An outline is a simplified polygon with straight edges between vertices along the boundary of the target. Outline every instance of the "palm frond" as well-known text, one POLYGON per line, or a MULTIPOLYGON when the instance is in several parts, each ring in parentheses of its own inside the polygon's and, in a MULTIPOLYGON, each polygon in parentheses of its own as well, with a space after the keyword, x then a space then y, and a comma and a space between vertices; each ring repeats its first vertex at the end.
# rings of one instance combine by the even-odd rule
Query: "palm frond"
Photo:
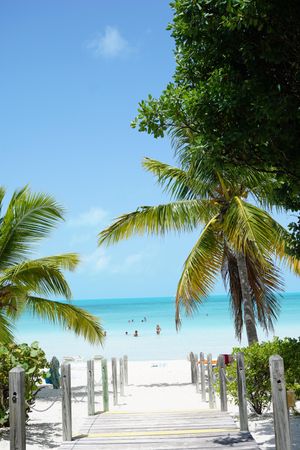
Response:
POLYGON ((255 248, 256 256, 260 258, 279 248, 284 242, 280 227, 275 226, 276 223, 268 213, 253 205, 244 201, 236 195, 231 202, 229 207, 224 216, 223 228, 227 238, 230 243, 234 248, 246 254, 250 247, 255 248))
POLYGON ((2 311, 0 311, 0 344, 6 345, 14 341, 13 334, 13 325, 2 311))
POLYGON ((202 214, 208 214, 204 206, 196 200, 187 200, 185 201, 179 201, 167 204, 155 206, 142 206, 135 211, 121 216, 110 226, 99 233, 98 238, 98 244, 100 245, 106 242, 106 244, 113 244, 123 239, 127 239, 133 235, 141 235, 145 234, 152 235, 163 235, 171 230, 178 231, 191 231, 200 224, 200 219, 202 214))
POLYGON ((1 226, 0 245, 0 271, 14 264, 18 264, 22 260, 29 254, 33 244, 48 235, 58 222, 63 219, 63 209, 51 196, 44 194, 32 194, 29 189, 26 187, 13 195, 3 219, 1 226))
POLYGON ((71 292, 67 282, 62 271, 63 269, 70 270, 74 270, 79 261, 78 255, 72 253, 47 257, 26 261, 9 268, 2 271, 0 278, 0 286, 4 286, 8 283, 18 287, 22 287, 25 292, 33 292, 38 295, 43 295, 47 296, 51 295, 60 296, 69 299, 71 298, 71 292))
POLYGON ((26 300, 26 308, 34 314, 52 323, 61 325, 65 329, 69 329, 79 336, 83 336, 88 341, 93 344, 102 344, 104 339, 104 331, 98 319, 83 309, 70 304, 61 303, 59 302, 37 297, 29 296, 26 300))
POLYGON ((164 187, 166 192, 168 192, 173 198, 180 199, 184 199, 207 198, 212 195, 209 185, 200 181, 193 172, 191 167, 186 171, 176 167, 149 158, 145 158, 143 162, 143 167, 148 171, 152 173, 157 177, 158 183, 164 187))
POLYGON ((214 218, 208 222, 203 230, 197 242, 193 248, 185 262, 184 267, 177 289, 175 306, 176 304, 175 320, 177 330, 181 324, 180 313, 181 307, 184 307, 186 315, 191 315, 198 307, 202 301, 212 290, 218 273, 221 267, 223 250, 223 239, 216 225, 218 219, 214 218))
MULTIPOLYGON (((262 264, 250 255, 246 256, 246 261, 248 276, 255 315, 259 323, 267 333, 273 330, 274 321, 277 320, 280 308, 279 300, 280 302, 279 294, 283 288, 282 280, 278 269, 268 257, 262 264)), ((221 272, 225 285, 229 291, 231 303, 232 313, 234 320, 236 336, 239 340, 241 339, 243 324, 243 299, 236 256, 233 250, 231 250, 227 244, 225 244, 222 268, 221 272)))

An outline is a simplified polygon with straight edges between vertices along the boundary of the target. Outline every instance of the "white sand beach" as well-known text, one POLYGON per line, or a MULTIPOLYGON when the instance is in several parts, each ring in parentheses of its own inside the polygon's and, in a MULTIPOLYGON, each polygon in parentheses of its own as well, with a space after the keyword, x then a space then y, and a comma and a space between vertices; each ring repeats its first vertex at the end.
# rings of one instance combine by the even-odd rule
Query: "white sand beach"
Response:
MULTIPOLYGON (((195 410, 201 408, 208 408, 208 404, 203 406, 200 400, 200 394, 196 394, 195 387, 190 382, 190 364, 187 360, 163 361, 129 361, 129 385, 125 389, 125 397, 119 397, 119 404, 114 407, 112 399, 112 392, 110 387, 110 411, 152 411, 173 410, 180 411, 195 410)), ((35 409, 30 415, 30 419, 27 430, 27 450, 57 449, 62 441, 61 412, 61 390, 53 390, 52 386, 46 385, 40 392, 34 407, 35 409)), ((72 402, 73 424, 73 436, 78 434, 87 414, 86 381, 86 362, 71 362, 73 398, 72 402)), ((275 449, 272 417, 270 413, 263 417, 251 416, 250 421, 250 431, 262 449, 275 449)), ((95 364, 96 404, 96 411, 100 411, 102 407, 102 399, 100 393, 100 359, 95 364)), ((300 417, 292 417, 291 422, 295 450, 300 448, 300 417)), ((4 431, 1 435, 0 450, 9 450, 8 432, 4 431)), ((230 404, 230 412, 235 418, 237 415, 237 407, 230 404)), ((108 364, 110 381, 111 375, 110 360, 108 364)))

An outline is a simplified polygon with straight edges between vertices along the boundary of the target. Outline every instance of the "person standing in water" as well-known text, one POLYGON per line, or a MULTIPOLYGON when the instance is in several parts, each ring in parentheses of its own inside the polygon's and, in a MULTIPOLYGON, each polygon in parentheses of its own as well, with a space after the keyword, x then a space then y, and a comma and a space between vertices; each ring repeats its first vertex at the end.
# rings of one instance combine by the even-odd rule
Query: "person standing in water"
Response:
POLYGON ((156 327, 156 334, 159 335, 161 331, 161 328, 159 324, 157 324, 156 327))

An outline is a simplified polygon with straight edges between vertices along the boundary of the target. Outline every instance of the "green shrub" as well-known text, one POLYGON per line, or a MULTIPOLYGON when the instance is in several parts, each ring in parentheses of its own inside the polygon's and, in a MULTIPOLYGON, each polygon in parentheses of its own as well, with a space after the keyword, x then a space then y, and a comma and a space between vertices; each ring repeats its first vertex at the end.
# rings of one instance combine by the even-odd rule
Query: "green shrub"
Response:
MULTIPOLYGON (((48 366, 44 351, 40 348, 37 342, 34 342, 30 345, 24 343, 19 345, 15 344, 11 344, 4 346, 0 344, 0 426, 9 426, 9 415, 8 411, 9 405, 9 371, 13 368, 19 366, 24 368, 25 372, 25 398, 28 405, 33 405, 34 403, 35 392, 42 381, 45 378, 44 371, 48 366)), ((27 411, 27 415, 30 408, 28 406, 27 411)))
MULTIPOLYGON (((285 339, 274 338, 272 341, 254 344, 249 347, 233 349, 233 355, 243 351, 245 359, 245 366, 247 397, 250 405, 258 414, 262 414, 269 404, 271 400, 271 388, 269 366, 269 357, 276 354, 280 355, 284 361, 286 385, 288 389, 294 389, 298 398, 300 397, 300 338, 296 339, 292 338, 283 338, 285 339)), ((228 392, 236 404, 238 399, 237 386, 237 382, 228 383, 228 392)), ((236 363, 235 361, 229 366, 227 366, 226 374, 229 379, 236 379, 236 363)))

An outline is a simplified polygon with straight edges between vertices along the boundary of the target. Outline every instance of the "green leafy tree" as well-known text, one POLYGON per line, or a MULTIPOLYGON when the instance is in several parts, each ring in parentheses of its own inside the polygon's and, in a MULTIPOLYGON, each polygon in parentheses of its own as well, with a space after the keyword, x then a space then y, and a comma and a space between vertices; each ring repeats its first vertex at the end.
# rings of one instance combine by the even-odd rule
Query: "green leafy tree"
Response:
MULTIPOLYGON (((63 272, 65 270, 74 270, 79 262, 78 254, 70 253, 34 259, 30 259, 35 244, 49 235, 51 231, 63 217, 63 210, 50 195, 42 194, 34 194, 26 187, 14 193, 0 221, 0 342, 5 344, 13 341, 13 323, 25 310, 30 311, 34 314, 53 323, 58 323, 66 329, 69 329, 82 336, 92 343, 102 342, 103 336, 103 331, 97 319, 86 311, 71 304, 50 300, 48 296, 59 296, 67 299, 71 299, 71 292, 63 272)), ((0 188, 0 205, 2 205, 5 193, 4 188, 0 188)))
POLYGON ((217 171, 206 164, 206 158, 194 160, 191 152, 182 152, 186 161, 182 161, 184 168, 173 167, 155 160, 148 159, 144 160, 144 167, 155 175, 159 183, 176 199, 171 203, 155 206, 143 206, 131 213, 122 215, 111 225, 99 234, 99 244, 105 243, 112 244, 136 234, 155 234, 162 235, 172 230, 179 231, 189 231, 203 227, 198 239, 185 262, 182 274, 178 284, 176 298, 176 325, 180 326, 180 308, 184 308, 187 314, 191 314, 212 290, 217 276, 221 272, 229 289, 235 322, 236 334, 240 339, 244 323, 245 325, 249 344, 257 341, 256 318, 266 331, 271 329, 278 312, 278 304, 275 292, 282 288, 278 268, 274 265, 273 256, 283 259, 296 271, 300 271, 299 261, 286 254, 285 246, 288 233, 265 211, 247 201, 250 192, 259 198, 268 187, 261 175, 249 170, 242 172, 236 169, 229 171, 217 171))
MULTIPOLYGON (((300 339, 286 338, 283 339, 275 338, 269 342, 256 343, 247 348, 233 348, 233 357, 239 352, 244 352, 245 362, 246 385, 247 399, 250 405, 256 413, 261 414, 267 409, 271 401, 271 388, 269 362, 270 356, 278 354, 284 359, 285 376, 287 388, 295 390, 298 399, 300 396, 300 339)), ((238 402, 238 387, 236 381, 232 381, 227 385, 228 393, 237 404, 238 402)), ((228 380, 236 380, 236 360, 226 368, 228 380)))
MULTIPOLYGON (((278 0, 267 1, 255 0, 175 0, 170 3, 174 13, 172 24, 168 27, 175 42, 176 69, 172 80, 157 100, 151 96, 140 102, 138 115, 132 125, 157 137, 162 137, 180 129, 192 132, 198 146, 205 150, 207 156, 212 162, 250 168, 272 174, 276 177, 277 185, 274 191, 274 202, 294 211, 300 211, 300 154, 299 150, 300 134, 300 54, 298 50, 300 38, 300 3, 295 0, 288 0, 283 4, 278 0)), ((299 233, 300 222, 295 222, 291 227, 294 238, 290 243, 290 252, 300 257, 299 233)))
POLYGON ((28 414, 30 410, 30 406, 34 406, 35 394, 45 377, 45 370, 48 366, 44 351, 39 346, 37 342, 33 342, 30 346, 25 343, 18 345, 14 343, 3 345, 0 344, 0 426, 9 426, 9 371, 15 367, 20 366, 25 370, 25 390, 24 395, 27 403, 26 410, 26 419, 28 419, 28 414))

